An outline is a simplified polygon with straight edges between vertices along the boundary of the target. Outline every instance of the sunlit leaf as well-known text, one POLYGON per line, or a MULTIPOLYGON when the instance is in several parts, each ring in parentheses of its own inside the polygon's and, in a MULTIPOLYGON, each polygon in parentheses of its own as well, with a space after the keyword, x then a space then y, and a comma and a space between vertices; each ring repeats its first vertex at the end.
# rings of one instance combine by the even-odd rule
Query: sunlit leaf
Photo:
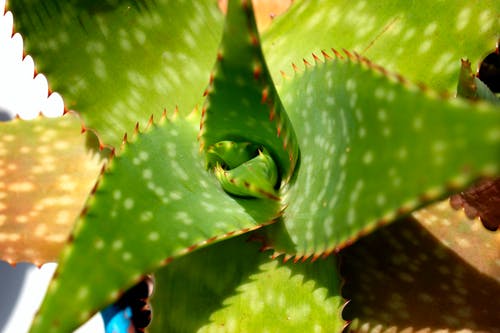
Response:
MULTIPOLYGON (((409 84, 399 76, 389 76, 381 69, 364 59, 355 57, 347 53, 343 59, 335 58, 309 66, 284 83, 282 88, 284 104, 299 139, 301 161, 296 180, 285 192, 282 199, 287 207, 283 216, 285 231, 294 245, 290 249, 272 240, 269 245, 289 254, 305 257, 331 251, 347 244, 360 235, 392 220, 399 215, 407 213, 425 203, 445 196, 451 189, 464 186, 482 174, 496 174, 500 165, 500 113, 494 106, 484 103, 474 104, 455 99, 442 98, 409 84)), ((273 235, 271 239, 284 237, 273 235)))
POLYGON ((222 25, 222 16, 215 1, 169 1, 165 0, 115 1, 82 0, 62 1, 15 0, 8 3, 14 15, 15 29, 21 33, 25 42, 25 51, 34 57, 37 69, 46 74, 52 88, 62 94, 68 108, 80 111, 88 126, 96 129, 106 143, 119 147, 123 133, 132 128, 137 121, 145 122, 151 114, 160 112, 165 108, 172 111, 177 105, 181 113, 188 113, 201 101, 203 90, 208 82, 210 69, 214 62, 222 25))
POLYGON ((94 194, 87 203, 84 216, 79 220, 70 242, 63 252, 56 275, 50 286, 45 300, 32 328, 32 332, 66 332, 79 326, 94 313, 118 298, 121 292, 135 283, 144 275, 195 249, 225 238, 257 228, 262 224, 270 222, 279 214, 280 207, 269 203, 259 204, 258 200, 233 199, 222 190, 216 180, 206 172, 196 139, 199 115, 195 114, 189 119, 174 116, 173 120, 164 120, 158 125, 152 124, 144 133, 140 133, 111 161, 94 194))
POLYGON ((263 38, 265 54, 274 77, 279 77, 279 70, 289 71, 292 62, 299 63, 305 58, 312 62, 311 53, 335 48, 355 51, 392 71, 399 72, 412 81, 422 82, 439 91, 446 90, 454 92, 459 71, 457 61, 462 58, 468 58, 476 66, 498 40, 498 19, 500 12, 500 3, 494 0, 478 1, 459 0, 455 1, 443 1, 423 0, 414 2, 402 1, 379 1, 322 0, 318 1, 296 1, 290 9, 273 23, 263 38))
POLYGON ((426 230, 440 241, 444 246, 449 248, 458 256, 483 274, 495 279, 500 283, 500 266, 496 263, 500 250, 500 234, 485 230, 481 226, 481 222, 477 219, 470 219, 463 212, 452 209, 448 200, 445 200, 414 212, 412 215, 426 230))
POLYGON ((97 179, 103 163, 102 155, 97 151, 99 146, 94 133, 82 134, 82 123, 78 117, 71 113, 59 118, 40 118, 30 121, 16 120, 0 123, 0 259, 11 263, 28 262, 40 265, 46 262, 56 260, 72 228, 84 205, 86 199, 97 179))

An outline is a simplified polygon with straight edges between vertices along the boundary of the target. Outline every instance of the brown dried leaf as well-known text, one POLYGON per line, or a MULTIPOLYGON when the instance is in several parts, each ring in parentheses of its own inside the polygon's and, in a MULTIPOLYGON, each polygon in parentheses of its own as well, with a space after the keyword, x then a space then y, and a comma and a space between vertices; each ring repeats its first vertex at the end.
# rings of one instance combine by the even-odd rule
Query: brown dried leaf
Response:
POLYGON ((497 230, 500 225, 500 178, 484 180, 462 192, 451 197, 450 202, 453 208, 458 209, 463 208, 467 216, 472 219, 479 216, 485 228, 492 231, 497 230))

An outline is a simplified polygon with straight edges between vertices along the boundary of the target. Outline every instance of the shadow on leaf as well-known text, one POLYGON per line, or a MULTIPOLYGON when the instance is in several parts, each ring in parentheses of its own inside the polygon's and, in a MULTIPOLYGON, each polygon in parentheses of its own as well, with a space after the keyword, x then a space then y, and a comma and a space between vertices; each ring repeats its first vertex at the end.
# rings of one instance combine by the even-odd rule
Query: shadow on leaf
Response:
MULTIPOLYGON (((368 236, 341 253, 341 272, 346 281, 342 294, 349 302, 344 309, 343 316, 346 320, 353 321, 349 330, 356 332, 369 332, 377 330, 401 331, 407 329, 416 331, 422 329, 433 331, 442 329, 498 332, 498 319, 495 314, 500 307, 500 288, 498 270, 489 276, 479 271, 442 243, 414 219, 409 218, 395 223, 368 236)), ((491 237, 491 247, 496 246, 497 238, 491 237)), ((458 224, 452 223, 449 228, 461 228, 458 224)))
POLYGON ((318 326, 327 331, 338 331, 343 325, 340 315, 341 300, 335 262, 332 258, 311 263, 294 264, 290 262, 285 264, 269 258, 269 253, 259 251, 259 244, 247 241, 249 235, 243 235, 200 250, 173 262, 156 274, 155 294, 153 296, 153 320, 151 332, 231 331, 233 326, 244 331, 260 331, 267 329, 274 332, 289 328, 318 326))

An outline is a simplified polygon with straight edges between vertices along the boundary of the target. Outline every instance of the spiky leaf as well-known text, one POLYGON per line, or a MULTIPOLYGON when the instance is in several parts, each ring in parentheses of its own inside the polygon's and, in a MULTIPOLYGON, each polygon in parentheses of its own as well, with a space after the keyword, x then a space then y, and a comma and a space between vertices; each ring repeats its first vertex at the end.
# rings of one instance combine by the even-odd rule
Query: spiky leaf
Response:
POLYGON ((221 184, 222 187, 229 193, 237 196, 279 200, 275 187, 277 182, 278 176, 277 167, 272 158, 265 150, 263 152, 259 152, 257 156, 235 168, 230 170, 225 170, 219 165, 215 167, 214 174, 221 184))
POLYGON ((319 1, 297 1, 289 10, 276 20, 263 37, 265 54, 274 77, 279 77, 279 70, 289 70, 291 62, 300 63, 304 57, 312 62, 311 53, 332 48, 352 50, 393 71, 401 73, 413 81, 422 82, 439 91, 446 90, 454 92, 459 71, 456 62, 465 57, 477 65, 488 51, 492 50, 498 39, 498 19, 500 12, 500 2, 493 0, 473 2, 467 0, 445 1, 422 0, 417 2, 399 1, 358 1, 342 0, 336 1, 323 0, 319 1))
POLYGON ((61 118, 38 118, 31 121, 16 120, 0 123, 0 259, 14 264, 18 262, 29 262, 40 265, 49 261, 55 261, 69 235, 74 222, 81 212, 86 198, 97 180, 105 155, 98 152, 99 146, 94 133, 82 134, 82 121, 73 114, 68 114, 61 118))
POLYGON ((33 56, 38 70, 46 74, 52 89, 61 93, 65 99, 67 107, 81 112, 88 126, 97 129, 105 143, 119 146, 123 133, 130 129, 138 121, 145 122, 151 114, 151 110, 173 109, 177 105, 182 112, 188 113, 200 102, 216 52, 222 26, 222 16, 214 1, 169 1, 165 0, 115 1, 82 0, 62 1, 15 0, 9 2, 9 8, 14 12, 15 29, 23 35, 25 42, 25 51, 33 56))
POLYGON ((285 264, 269 258, 269 253, 259 253, 258 244, 247 242, 248 235, 244 235, 201 250, 175 261, 156 274, 156 290, 153 298, 154 318, 151 328, 151 332, 308 332, 339 332, 343 325, 343 321, 340 317, 340 307, 343 302, 339 295, 340 282, 333 257, 312 263, 296 264, 290 262, 285 264), (170 301, 175 299, 175 307, 170 301))
MULTIPOLYGON (((451 188, 464 185, 483 173, 498 173, 500 162, 500 112, 493 106, 482 103, 474 104, 458 100, 444 99, 407 83, 399 76, 387 77, 385 72, 363 59, 348 55, 343 59, 335 58, 308 68, 297 74, 283 86, 284 105, 296 130, 301 152, 301 163, 296 180, 285 192, 283 199, 287 207, 283 219, 287 234, 294 245, 286 253, 306 256, 331 251, 382 223, 390 222, 399 214, 404 214, 431 200, 444 196, 451 188)), ((281 247, 272 240, 271 245, 281 247)))
POLYGON ((298 157, 298 148, 294 132, 275 89, 262 54, 259 38, 251 5, 248 1, 230 1, 227 20, 219 53, 217 63, 211 78, 211 84, 207 91, 208 95, 204 106, 200 132, 201 136, 201 145, 206 150, 221 141, 249 142, 264 146, 274 158, 282 178, 287 181, 293 173, 298 157))
POLYGON ((365 238, 341 252, 342 260, 342 273, 346 282, 342 295, 350 300, 343 313, 345 320, 355 320, 351 327, 353 332, 379 332, 390 328, 394 332, 426 330, 437 331, 445 329, 451 331, 494 332, 498 328, 497 311, 500 305, 500 299, 494 295, 500 295, 500 270, 496 262, 500 248, 500 238, 498 233, 489 232, 483 228, 478 220, 473 223, 461 212, 453 211, 446 201, 414 214, 415 219, 409 219, 400 221, 365 238))
POLYGON ((123 147, 123 151, 112 160, 94 195, 87 204, 86 213, 78 223, 71 240, 60 259, 60 265, 32 328, 32 332, 68 332, 84 322, 91 315, 119 297, 120 292, 129 287, 142 276, 197 248, 227 237, 254 229, 276 217, 280 208, 271 201, 236 199, 229 197, 206 171, 200 155, 197 141, 198 113, 187 119, 174 117, 174 120, 166 120, 160 125, 151 125, 144 134, 138 134, 136 139, 123 147))

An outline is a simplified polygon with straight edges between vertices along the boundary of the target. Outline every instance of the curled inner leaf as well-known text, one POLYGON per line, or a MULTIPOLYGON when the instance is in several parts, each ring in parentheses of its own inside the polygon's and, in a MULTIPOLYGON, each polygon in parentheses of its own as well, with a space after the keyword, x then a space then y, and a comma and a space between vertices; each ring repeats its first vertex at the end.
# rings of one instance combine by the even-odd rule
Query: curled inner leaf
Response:
POLYGON ((276 188, 279 178, 277 166, 267 150, 255 144, 247 142, 242 142, 238 143, 230 141, 221 141, 210 147, 207 152, 207 163, 208 167, 213 169, 215 175, 224 190, 231 194, 242 197, 269 198, 275 200, 279 200, 276 188))
POLYGON ((219 164, 225 168, 233 169, 256 156, 259 148, 258 145, 247 142, 221 141, 210 147, 207 151, 207 167, 211 169, 217 164, 219 164))

